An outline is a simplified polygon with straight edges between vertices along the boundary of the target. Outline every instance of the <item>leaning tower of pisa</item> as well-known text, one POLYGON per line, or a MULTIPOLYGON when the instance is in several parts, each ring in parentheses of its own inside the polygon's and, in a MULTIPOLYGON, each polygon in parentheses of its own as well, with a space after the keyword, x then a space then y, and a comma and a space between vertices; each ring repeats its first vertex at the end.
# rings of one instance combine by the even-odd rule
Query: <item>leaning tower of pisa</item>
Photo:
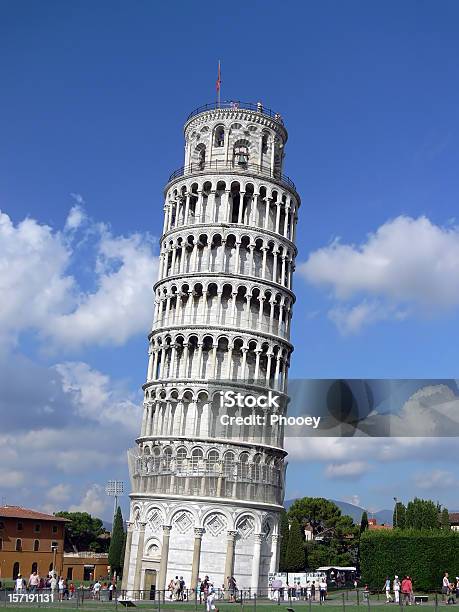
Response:
POLYGON ((171 175, 165 188, 164 225, 161 241, 159 279, 154 288, 154 318, 149 340, 149 361, 144 393, 144 411, 140 435, 129 455, 132 493, 122 588, 132 591, 165 588, 174 576, 183 576, 189 589, 207 574, 218 588, 233 574, 240 588, 250 588, 252 593, 267 588, 268 573, 277 570, 279 553, 279 514, 284 498, 285 456, 282 426, 269 426, 269 415, 285 413, 285 401, 275 405, 222 402, 222 391, 264 398, 268 390, 285 400, 287 376, 292 348, 289 339, 293 303, 292 280, 295 257, 295 230, 300 200, 293 183, 282 173, 287 135, 281 116, 260 105, 231 102, 197 108, 188 118, 184 126, 185 146, 184 166, 171 175), (254 426, 246 417, 262 417, 254 426))

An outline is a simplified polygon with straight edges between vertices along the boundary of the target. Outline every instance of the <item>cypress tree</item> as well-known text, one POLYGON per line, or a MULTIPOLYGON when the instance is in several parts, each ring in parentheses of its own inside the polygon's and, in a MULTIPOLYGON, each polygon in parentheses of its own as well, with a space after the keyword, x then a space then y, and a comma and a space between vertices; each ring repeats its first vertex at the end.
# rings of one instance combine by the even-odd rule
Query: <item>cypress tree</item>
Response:
POLYGON ((450 530, 449 512, 447 508, 443 508, 442 512, 441 513, 441 518, 440 520, 441 524, 441 528, 445 530, 450 530))
POLYGON ((401 502, 396 502, 394 509, 393 516, 393 528, 405 529, 406 525, 406 509, 405 505, 401 502))
POLYGON ((280 520, 280 533, 281 539, 280 543, 279 566, 279 572, 287 572, 286 563, 286 558, 288 545, 289 535, 289 524, 287 514, 285 510, 282 510, 280 520))
POLYGON ((286 557, 286 568, 288 572, 304 571, 305 567, 305 549, 300 525, 297 519, 295 518, 291 522, 286 557))
POLYGON ((124 560, 122 554, 123 552, 125 536, 121 508, 118 506, 115 517, 112 532, 108 556, 108 563, 111 567, 111 574, 115 572, 119 575, 122 571, 124 560))
POLYGON ((366 530, 368 529, 368 516, 366 511, 365 510, 362 514, 360 526, 360 533, 362 533, 366 530))

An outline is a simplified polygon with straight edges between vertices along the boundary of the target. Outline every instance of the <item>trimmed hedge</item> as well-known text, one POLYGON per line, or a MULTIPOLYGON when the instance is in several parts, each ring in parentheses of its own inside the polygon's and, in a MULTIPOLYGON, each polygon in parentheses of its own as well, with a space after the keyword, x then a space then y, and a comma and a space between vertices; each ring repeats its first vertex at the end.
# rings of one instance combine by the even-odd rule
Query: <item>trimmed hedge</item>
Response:
POLYGON ((407 574, 411 576, 415 591, 437 591, 441 590, 443 573, 448 570, 451 579, 459 575, 459 533, 451 531, 447 532, 442 530, 394 530, 367 530, 362 534, 360 542, 360 566, 363 581, 373 589, 382 589, 387 575, 393 579, 395 574, 402 578, 407 574))

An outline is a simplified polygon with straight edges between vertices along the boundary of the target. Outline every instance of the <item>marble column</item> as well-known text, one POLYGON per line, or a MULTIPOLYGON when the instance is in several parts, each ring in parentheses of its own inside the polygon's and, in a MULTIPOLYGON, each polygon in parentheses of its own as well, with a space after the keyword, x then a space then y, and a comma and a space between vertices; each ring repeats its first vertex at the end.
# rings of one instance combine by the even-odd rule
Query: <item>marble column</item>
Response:
POLYGON ((168 525, 163 525, 163 536, 160 565, 159 576, 157 587, 158 591, 164 591, 166 587, 166 580, 168 561, 170 538, 170 534, 172 527, 168 525))
POLYGON ((270 563, 270 567, 269 571, 274 574, 277 570, 278 554, 279 539, 279 536, 273 533, 272 537, 271 556, 270 563))
POLYGON ((199 576, 200 560, 202 537, 205 531, 203 528, 195 528, 195 534, 192 565, 190 587, 192 590, 196 589, 197 584, 197 580, 199 576))
POLYGON ((127 522, 127 533, 126 540, 124 561, 123 568, 123 573, 121 589, 124 591, 127 589, 129 570, 130 555, 132 542, 133 524, 132 522, 127 522))
POLYGON ((133 591, 139 591, 141 582, 142 561, 144 549, 144 543, 146 522, 139 522, 139 532, 137 550, 135 570, 134 578, 133 591))
POLYGON ((224 581, 225 588, 228 589, 228 578, 234 575, 234 561, 235 543, 236 531, 227 531, 227 544, 225 564, 224 581))
POLYGON ((252 562, 251 588, 252 595, 258 591, 259 575, 260 567, 261 551, 261 547, 263 536, 263 534, 254 534, 254 546, 252 562))

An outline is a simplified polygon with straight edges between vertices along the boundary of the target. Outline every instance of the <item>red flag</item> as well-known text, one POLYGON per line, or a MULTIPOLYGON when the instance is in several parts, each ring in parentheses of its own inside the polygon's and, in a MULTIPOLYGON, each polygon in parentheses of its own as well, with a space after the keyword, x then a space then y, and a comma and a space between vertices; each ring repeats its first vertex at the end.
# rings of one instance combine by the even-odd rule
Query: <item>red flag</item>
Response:
POLYGON ((216 90, 218 94, 220 92, 221 84, 221 71, 220 60, 218 63, 218 74, 216 84, 216 90))

